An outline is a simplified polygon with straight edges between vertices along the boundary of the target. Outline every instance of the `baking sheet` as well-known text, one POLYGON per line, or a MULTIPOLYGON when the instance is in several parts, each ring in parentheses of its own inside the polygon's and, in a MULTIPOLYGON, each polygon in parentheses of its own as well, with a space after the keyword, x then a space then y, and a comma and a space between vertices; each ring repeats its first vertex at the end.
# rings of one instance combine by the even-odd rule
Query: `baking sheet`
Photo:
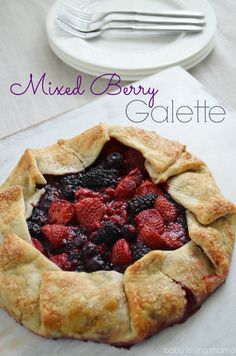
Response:
MULTIPOLYGON (((3 311, 0 311, 0 355, 13 356, 65 355, 94 356, 100 353, 104 356, 111 355, 115 356, 122 355, 136 356, 147 355, 185 355, 236 354, 236 341, 235 337, 236 323, 236 263, 234 258, 229 276, 226 283, 221 287, 206 301, 198 312, 182 324, 171 327, 165 330, 142 343, 133 347, 129 350, 120 349, 105 345, 91 342, 82 342, 78 340, 53 340, 40 337, 31 333, 17 323, 3 311)), ((156 130, 162 135, 186 143, 189 151, 201 157, 208 164, 214 175, 218 184, 225 195, 232 200, 236 202, 235 184, 236 166, 235 162, 236 152, 236 114, 223 103, 215 98, 196 80, 180 67, 176 67, 148 78, 139 82, 146 87, 154 87, 160 89, 155 105, 170 106, 173 99, 176 107, 183 105, 194 107, 197 100, 203 103, 205 99, 208 106, 221 105, 226 109, 226 119, 221 123, 204 122, 204 119, 199 123, 194 120, 189 123, 171 122, 159 124, 153 121, 150 116, 143 122, 135 125, 142 128, 156 130)), ((29 147, 41 147, 53 143, 58 139, 70 137, 100 122, 106 122, 111 124, 134 125, 127 118, 125 114, 125 105, 138 97, 118 96, 105 96, 89 104, 59 116, 41 124, 0 140, 0 183, 6 178, 25 149, 29 147)), ((146 98, 139 95, 138 99, 146 100, 146 98)))

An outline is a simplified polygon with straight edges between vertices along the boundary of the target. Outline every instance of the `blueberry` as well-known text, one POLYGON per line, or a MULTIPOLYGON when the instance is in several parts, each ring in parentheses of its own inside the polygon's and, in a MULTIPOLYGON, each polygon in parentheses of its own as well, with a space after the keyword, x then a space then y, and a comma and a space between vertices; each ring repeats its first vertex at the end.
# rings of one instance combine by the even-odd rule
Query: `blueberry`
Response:
POLYGON ((82 259, 85 261, 90 258, 95 256, 98 253, 96 245, 90 242, 88 242, 82 249, 81 251, 82 255, 82 259))
POLYGON ((126 240, 129 241, 133 241, 136 237, 137 234, 136 231, 135 227, 131 224, 127 224, 122 227, 122 233, 126 240))
POLYGON ((116 152, 111 153, 106 159, 106 162, 107 166, 112 167, 110 168, 121 169, 123 165, 123 157, 120 153, 116 152))
POLYGON ((90 259, 86 260, 85 264, 87 272, 92 272, 100 270, 105 270, 107 267, 106 263, 100 255, 96 255, 90 259))
POLYGON ((41 228, 38 224, 33 222, 34 221, 28 220, 27 222, 29 231, 31 236, 34 237, 41 237, 41 228))
POLYGON ((71 185, 67 185, 62 191, 63 197, 68 200, 70 201, 74 201, 76 189, 78 189, 75 186, 71 185))

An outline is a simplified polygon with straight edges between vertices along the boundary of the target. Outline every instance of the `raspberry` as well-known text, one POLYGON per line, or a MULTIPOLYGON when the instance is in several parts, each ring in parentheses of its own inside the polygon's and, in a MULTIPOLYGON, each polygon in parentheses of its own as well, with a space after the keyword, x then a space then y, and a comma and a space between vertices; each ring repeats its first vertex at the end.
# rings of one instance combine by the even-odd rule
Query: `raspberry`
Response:
POLYGON ((145 180, 140 186, 137 190, 136 193, 138 195, 142 195, 150 193, 156 193, 158 195, 163 195, 163 193, 160 187, 156 185, 152 182, 149 180, 145 180))
POLYGON ((124 199, 133 197, 135 194, 136 190, 141 183, 142 181, 142 175, 138 168, 131 170, 129 174, 121 179, 118 184, 115 190, 115 197, 120 199, 124 199))
POLYGON ((85 230, 90 231, 91 231, 99 227, 101 222, 103 219, 105 212, 105 206, 101 201, 99 198, 84 198, 75 205, 75 207, 76 217, 78 222, 85 230))
POLYGON ((97 192, 95 192, 89 189, 85 188, 78 188, 80 189, 76 190, 75 194, 76 200, 77 201, 81 200, 85 198, 101 198, 101 195, 97 192))
POLYGON ((128 210, 131 216, 134 216, 141 212, 141 211, 149 209, 153 207, 155 202, 156 197, 157 197, 156 193, 151 193, 144 195, 136 196, 129 201, 128 202, 128 210))
POLYGON ((151 249, 146 245, 141 242, 138 242, 131 244, 131 250, 132 256, 134 260, 135 261, 141 258, 145 255, 151 251, 151 249))
POLYGON ((65 200, 57 200, 52 203, 49 208, 48 213, 48 219, 50 224, 68 225, 73 220, 74 216, 74 206, 69 202, 65 200))
POLYGON ((114 196, 114 194, 115 190, 112 188, 106 188, 102 193, 102 198, 101 198, 104 203, 108 203, 111 202, 111 201, 114 196))
POLYGON ((50 257, 50 260, 56 264, 57 266, 66 271, 70 271, 74 269, 74 263, 68 260, 68 257, 66 253, 62 253, 62 254, 55 255, 50 257))
POLYGON ((161 237, 161 235, 155 230, 151 227, 147 226, 144 226, 140 231, 138 236, 137 241, 142 243, 146 245, 152 249, 158 249, 163 247, 163 243, 161 237))
POLYGON ((44 235, 52 245, 54 248, 58 248, 59 247, 63 244, 63 240, 67 240, 73 237, 74 237, 74 230, 70 227, 69 227, 62 225, 57 225, 53 224, 51 225, 47 224, 41 228, 42 232, 44 235))
POLYGON ((32 238, 32 242, 33 246, 39 250, 42 254, 45 254, 45 250, 43 246, 40 241, 34 238, 32 238))
POLYGON ((155 209, 149 209, 141 212, 136 216, 135 221, 138 227, 138 230, 141 230, 142 228, 147 226, 147 227, 152 229, 152 230, 156 231, 160 234, 162 234, 164 231, 164 225, 162 217, 159 212, 155 209))
POLYGON ((97 244, 106 243, 113 243, 119 238, 121 234, 121 230, 115 222, 109 221, 105 221, 107 222, 104 222, 102 227, 101 228, 97 230, 95 237, 93 238, 93 242, 97 244))
POLYGON ((97 188, 112 187, 116 185, 118 181, 119 175, 119 171, 115 169, 105 169, 101 166, 97 166, 93 168, 82 174, 81 182, 81 186, 87 188, 97 188))
POLYGON ((142 172, 146 171, 145 170, 144 164, 145 160, 141 153, 138 151, 130 147, 124 155, 124 162, 128 169, 130 170, 136 168, 137 168, 142 172))
POLYGON ((177 209, 174 204, 169 201, 163 196, 158 196, 155 202, 155 208, 159 211, 162 216, 163 220, 166 222, 171 222, 176 220, 179 214, 178 210, 177 209))
POLYGON ((107 252, 107 245, 104 243, 100 243, 102 244, 97 245, 97 248, 100 254, 103 255, 107 252))
POLYGON ((132 257, 130 247, 128 243, 125 239, 120 239, 113 245, 111 257, 111 262, 115 265, 127 265, 131 263, 132 263, 132 257))

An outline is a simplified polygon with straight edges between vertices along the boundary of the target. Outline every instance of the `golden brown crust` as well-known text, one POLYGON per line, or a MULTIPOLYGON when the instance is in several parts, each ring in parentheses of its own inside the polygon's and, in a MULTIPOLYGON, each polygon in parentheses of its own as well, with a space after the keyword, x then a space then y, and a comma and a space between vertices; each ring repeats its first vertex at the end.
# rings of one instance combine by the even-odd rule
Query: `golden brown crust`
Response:
POLYGON ((175 200, 181 204, 195 215, 200 223, 207 225, 219 218, 228 214, 234 214, 236 211, 235 205, 226 199, 224 198, 216 184, 214 179, 208 170, 204 169, 203 171, 193 172, 185 172, 169 180, 169 192, 175 200))
POLYGON ((130 312, 130 316, 133 328, 136 332, 139 340, 145 338, 153 334, 164 327, 179 321, 184 316, 186 304, 185 293, 181 287, 170 278, 161 272, 160 267, 164 256, 158 251, 150 253, 126 269, 124 277, 125 290, 128 300, 130 312))
POLYGON ((25 217, 25 209, 24 198, 21 186, 14 186, 0 193, 0 236, 10 233, 14 233, 23 239, 27 241, 31 241, 30 234, 29 236, 28 228, 25 217))
POLYGON ((17 320, 31 330, 44 336, 59 337, 65 336, 98 341, 119 345, 129 345, 141 341, 166 326, 184 319, 189 308, 189 292, 195 299, 195 308, 225 280, 228 272, 234 244, 233 222, 230 215, 236 212, 234 205, 223 197, 206 165, 200 160, 186 151, 183 144, 160 137, 156 132, 149 132, 136 128, 127 128, 100 124, 71 139, 59 140, 57 144, 41 149, 27 150, 12 173, 0 189, 0 306, 5 309, 17 320), (80 171, 94 162, 105 144, 111 138, 115 138, 126 145, 140 151, 145 158, 145 165, 154 183, 168 182, 170 195, 187 209, 187 220, 191 241, 177 251, 153 251, 129 267, 124 274, 103 271, 92 273, 63 272, 32 246, 26 222, 26 218, 31 214, 32 204, 43 192, 37 188, 46 183, 44 174, 58 175, 80 171))
POLYGON ((194 216, 194 215, 187 211, 187 218, 188 224, 189 234, 191 238, 204 252, 208 257, 214 266, 217 272, 222 275, 224 280, 227 274, 233 251, 234 241, 234 234, 233 227, 231 223, 227 217, 223 217, 206 226, 201 225, 194 216))
POLYGON ((58 270, 58 267, 52 263, 37 250, 28 243, 24 241, 16 235, 10 234, 3 241, 0 246, 0 306, 7 311, 18 321, 34 332, 40 333, 41 318, 39 308, 39 296, 42 273, 47 270, 58 270))
POLYGON ((150 165, 146 160, 146 168, 149 174, 153 179, 153 180, 156 184, 164 182, 166 182, 168 178, 178 175, 183 172, 192 170, 193 171, 199 171, 204 163, 201 160, 194 156, 189 153, 190 152, 184 151, 186 152, 182 152, 180 156, 163 172, 162 173, 158 173, 152 165, 150 165))
POLYGON ((62 272, 48 272, 44 274, 41 288, 40 301, 40 305, 42 325, 42 331, 44 335, 53 337, 64 336, 74 337, 86 339, 99 340, 103 342, 116 343, 128 341, 132 338, 132 334, 127 303, 123 288, 123 277, 120 273, 100 271, 88 274, 84 273, 70 272, 68 273, 62 272))

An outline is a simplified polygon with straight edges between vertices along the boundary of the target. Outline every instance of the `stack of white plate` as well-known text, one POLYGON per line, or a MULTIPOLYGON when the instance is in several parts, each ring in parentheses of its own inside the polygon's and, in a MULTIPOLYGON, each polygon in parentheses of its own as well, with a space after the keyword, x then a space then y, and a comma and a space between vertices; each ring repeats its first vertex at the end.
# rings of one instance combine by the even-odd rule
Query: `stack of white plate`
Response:
MULTIPOLYGON (((48 14, 47 21, 47 32, 50 46, 57 56, 67 64, 81 71, 97 76, 107 73, 115 72, 121 76, 123 80, 137 80, 157 72, 175 65, 179 65, 186 69, 193 67, 204 59, 210 53, 214 46, 217 23, 216 16, 210 4, 205 0, 172 0, 168 1, 164 0, 135 0, 127 2, 127 0, 110 0, 90 1, 87 7, 90 12, 99 12, 113 10, 136 10, 152 12, 154 13, 163 10, 173 10, 177 9, 194 10, 205 14, 206 24, 202 32, 195 34, 188 34, 182 33, 178 34, 136 33, 129 33, 123 34, 110 31, 99 37, 90 40, 86 40, 71 36, 58 28, 55 20, 62 2, 61 0, 55 3, 48 14)), ((85 0, 76 0, 77 5, 81 7, 85 0)))

